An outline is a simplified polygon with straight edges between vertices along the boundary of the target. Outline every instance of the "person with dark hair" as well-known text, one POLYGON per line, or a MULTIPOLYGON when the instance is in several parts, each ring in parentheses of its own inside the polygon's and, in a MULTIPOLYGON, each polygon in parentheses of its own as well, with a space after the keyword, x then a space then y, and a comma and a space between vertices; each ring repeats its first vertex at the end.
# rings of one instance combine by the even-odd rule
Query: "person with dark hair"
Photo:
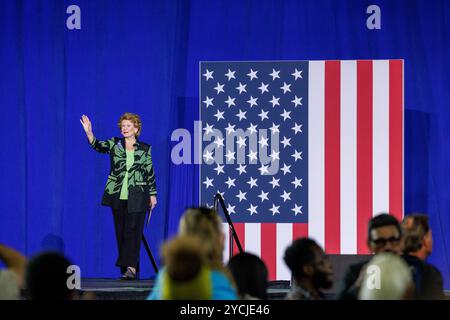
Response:
POLYGON ((401 226, 399 222, 393 215, 387 214, 380 214, 370 219, 368 227, 368 246, 372 253, 391 252, 400 255, 402 254, 402 230, 401 226))
POLYGON ((229 261, 227 265, 233 276, 238 289, 239 298, 243 300, 253 300, 258 299, 263 300, 267 299, 267 294, 266 292, 268 284, 268 271, 266 265, 260 258, 253 254, 244 252, 234 255, 229 261))
MULTIPOLYGON (((386 252, 391 252, 400 256, 403 252, 402 233, 402 229, 400 223, 394 216, 385 213, 374 216, 369 222, 368 227, 368 233, 367 244, 371 252, 375 254, 386 252)), ((338 299, 349 300, 356 300, 366 271, 366 266, 368 261, 363 261, 349 266, 342 281, 338 295, 338 299)))
POLYGON ((405 217, 402 224, 404 232, 404 255, 403 257, 412 268, 415 285, 415 299, 445 299, 442 276, 439 270, 431 264, 427 263, 426 260, 432 253, 433 245, 432 232, 429 226, 428 217, 422 214, 412 214, 405 217))
POLYGON ((301 238, 294 241, 286 250, 284 256, 284 260, 292 273, 292 289, 285 298, 289 300, 316 300, 325 298, 320 289, 329 289, 333 284, 333 268, 324 251, 314 240, 307 238, 301 238))
POLYGON ((72 264, 62 255, 55 252, 45 252, 33 257, 29 262, 27 266, 25 279, 26 285, 27 298, 34 300, 42 300, 46 299, 51 300, 70 300, 75 298, 75 294, 74 290, 69 289, 67 285, 67 281, 69 274, 67 273, 68 267, 72 264))

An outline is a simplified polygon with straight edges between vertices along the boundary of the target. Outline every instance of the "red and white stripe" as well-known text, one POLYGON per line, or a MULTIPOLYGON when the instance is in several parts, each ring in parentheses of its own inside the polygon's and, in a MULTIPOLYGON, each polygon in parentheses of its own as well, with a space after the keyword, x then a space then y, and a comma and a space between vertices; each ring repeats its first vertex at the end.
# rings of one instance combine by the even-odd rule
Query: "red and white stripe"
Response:
MULTIPOLYGON (((403 60, 355 60, 351 61, 309 61, 308 150, 308 193, 308 224, 236 223, 235 226, 244 250, 260 256, 268 267, 270 280, 290 280, 290 273, 283 261, 284 250, 295 238, 308 236, 316 240, 329 254, 368 254, 366 242, 368 221, 373 216, 381 212, 388 212, 402 220, 403 215, 403 60)), ((224 256, 228 258, 229 248, 226 244, 224 256)), ((229 235, 225 231, 227 244, 229 235)), ((224 230, 228 232, 228 227, 224 225, 224 230)), ((239 251, 235 247, 234 254, 239 251)))

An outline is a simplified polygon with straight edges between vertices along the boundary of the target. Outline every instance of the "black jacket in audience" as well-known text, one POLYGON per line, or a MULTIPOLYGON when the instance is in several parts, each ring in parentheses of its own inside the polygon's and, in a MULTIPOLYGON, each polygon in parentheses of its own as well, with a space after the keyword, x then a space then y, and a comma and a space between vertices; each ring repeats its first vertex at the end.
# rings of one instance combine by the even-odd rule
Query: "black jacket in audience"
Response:
POLYGON ((403 257, 408 264, 412 269, 412 273, 416 288, 415 292, 414 299, 427 300, 431 299, 434 300, 438 300, 445 299, 443 288, 443 283, 442 276, 440 272, 437 268, 430 264, 420 259, 415 256, 409 255, 404 255, 403 257))
MULTIPOLYGON (((414 296, 414 299, 418 299, 422 300, 429 299, 446 299, 443 290, 443 282, 441 274, 437 268, 430 264, 414 256, 408 255, 404 255, 403 257, 412 270, 412 274, 416 288, 414 296)), ((344 276, 339 289, 337 297, 341 300, 357 300, 358 296, 359 288, 355 287, 355 284, 364 266, 368 261, 355 264, 349 266, 344 276)))
POLYGON ((368 261, 363 261, 365 262, 360 262, 349 266, 341 282, 337 297, 340 300, 357 300, 358 296, 359 288, 355 287, 355 284, 363 268, 368 261))

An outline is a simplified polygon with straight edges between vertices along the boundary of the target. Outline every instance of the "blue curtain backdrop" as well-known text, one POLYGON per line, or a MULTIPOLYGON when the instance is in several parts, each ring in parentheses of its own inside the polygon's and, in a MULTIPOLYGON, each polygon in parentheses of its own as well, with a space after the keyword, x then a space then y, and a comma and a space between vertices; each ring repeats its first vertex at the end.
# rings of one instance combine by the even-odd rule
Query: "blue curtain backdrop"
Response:
MULTIPOLYGON (((116 277, 118 272, 114 266, 116 249, 110 209, 99 205, 109 167, 108 157, 91 151, 78 119, 83 113, 90 116, 96 136, 106 138, 119 134, 116 124, 119 116, 127 110, 142 115, 144 125, 142 139, 152 144, 157 181, 159 204, 145 233, 155 254, 161 242, 175 233, 182 209, 198 202, 198 168, 194 165, 175 166, 170 160, 170 135, 175 128, 186 128, 193 132, 193 121, 198 118, 198 65, 201 60, 251 60, 374 59, 399 58, 405 60, 405 210, 429 213, 436 246, 430 261, 438 266, 450 288, 450 168, 450 41, 450 1, 431 1, 393 0, 385 1, 329 0, 258 1, 204 0, 157 1, 119 0, 58 0, 26 1, 0 0, 0 105, 2 117, 0 129, 3 140, 0 159, 0 241, 31 255, 44 249, 60 249, 75 263, 82 267, 82 277, 116 277), (76 3, 81 9, 81 30, 66 29, 66 7, 76 3), (366 9, 371 3, 381 7, 381 30, 368 30, 366 9)), ((144 277, 153 275, 147 258, 142 251, 144 277)))

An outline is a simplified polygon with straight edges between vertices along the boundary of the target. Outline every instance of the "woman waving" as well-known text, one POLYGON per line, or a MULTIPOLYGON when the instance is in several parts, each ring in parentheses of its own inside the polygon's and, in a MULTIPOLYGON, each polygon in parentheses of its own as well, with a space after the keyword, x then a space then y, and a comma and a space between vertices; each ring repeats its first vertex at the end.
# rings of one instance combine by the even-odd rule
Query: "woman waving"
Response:
POLYGON ((116 137, 103 141, 97 139, 93 134, 91 122, 85 114, 80 120, 92 148, 101 153, 109 153, 111 166, 101 204, 112 208, 118 251, 118 258, 115 265, 121 268, 122 280, 135 280, 139 263, 140 245, 145 221, 146 211, 155 207, 157 202, 155 176, 152 161, 150 145, 138 140, 142 127, 142 123, 138 114, 126 113, 120 117, 118 124, 122 137, 116 137))

